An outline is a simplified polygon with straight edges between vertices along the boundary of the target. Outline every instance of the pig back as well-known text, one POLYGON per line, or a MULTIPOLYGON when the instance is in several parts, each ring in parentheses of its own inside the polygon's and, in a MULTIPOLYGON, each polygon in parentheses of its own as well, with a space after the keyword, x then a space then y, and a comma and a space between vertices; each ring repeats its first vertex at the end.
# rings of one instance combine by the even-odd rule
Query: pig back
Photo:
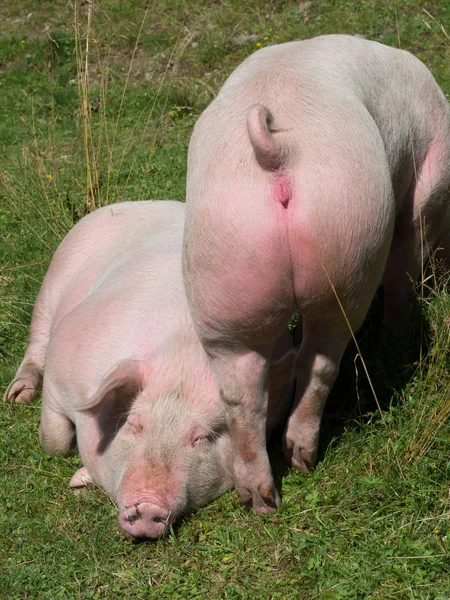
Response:
POLYGON ((43 288, 47 289, 51 304, 53 327, 57 326, 60 320, 81 302, 100 278, 112 265, 122 262, 133 256, 144 240, 151 239, 158 231, 166 231, 168 236, 173 235, 182 230, 184 219, 184 204, 172 201, 142 201, 138 202, 126 202, 103 207, 83 218, 67 235, 56 251, 43 283, 43 288))
POLYGON ((53 323, 47 353, 43 389, 54 390, 70 404, 72 398, 84 393, 89 383, 97 381, 121 360, 135 357, 145 359, 152 355, 172 329, 176 330, 185 319, 188 310, 184 298, 181 273, 181 248, 184 206, 175 202, 138 202, 107 207, 89 217, 66 241, 75 243, 61 246, 58 269, 65 272, 64 282, 57 281, 61 288, 56 318, 53 323), (71 265, 72 255, 84 242, 84 253, 81 260, 71 265), (101 224, 106 232, 104 246, 97 236, 101 224), (111 233, 112 219, 116 230, 111 233), (67 256, 69 264, 63 264, 67 256))

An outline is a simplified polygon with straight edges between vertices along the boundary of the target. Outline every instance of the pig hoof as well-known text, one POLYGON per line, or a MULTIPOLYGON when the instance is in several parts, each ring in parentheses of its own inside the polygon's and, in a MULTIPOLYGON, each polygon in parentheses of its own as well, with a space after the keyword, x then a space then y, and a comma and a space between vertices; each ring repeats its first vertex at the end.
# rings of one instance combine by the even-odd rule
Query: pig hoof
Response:
POLYGON ((256 514, 272 514, 276 512, 281 503, 280 498, 273 484, 263 484, 259 486, 258 491, 254 492, 246 488, 235 488, 241 504, 250 508, 253 508, 256 514))
POLYGON ((285 456, 287 464, 295 468, 302 473, 308 473, 312 471, 314 467, 315 463, 315 452, 308 452, 306 451, 296 444, 292 446, 285 449, 285 456))
POLYGON ((89 486, 93 485, 93 481, 88 472, 86 467, 82 467, 75 473, 71 479, 70 483, 70 487, 74 489, 74 493, 75 495, 79 494, 82 489, 89 486))
POLYGON ((252 508, 257 514, 266 513, 275 513, 280 504, 280 498, 274 485, 269 462, 263 458, 259 461, 249 462, 235 460, 235 489, 241 504, 252 508))
POLYGON ((24 404, 29 403, 32 399, 34 395, 36 390, 35 386, 32 381, 25 377, 17 379, 11 383, 6 390, 3 397, 3 402, 8 402, 20 404, 24 404))

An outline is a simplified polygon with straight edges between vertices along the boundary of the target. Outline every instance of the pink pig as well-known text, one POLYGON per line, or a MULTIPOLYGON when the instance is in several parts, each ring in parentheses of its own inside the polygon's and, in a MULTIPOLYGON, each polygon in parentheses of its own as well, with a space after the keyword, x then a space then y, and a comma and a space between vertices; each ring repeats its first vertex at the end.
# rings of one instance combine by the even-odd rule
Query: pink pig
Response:
POLYGON ((384 274, 386 323, 399 329, 406 310, 410 278, 416 280, 429 253, 448 237, 450 186, 450 114, 448 102, 425 66, 407 52, 347 35, 331 35, 261 49, 242 62, 195 125, 189 149, 186 217, 183 261, 184 281, 195 326, 209 358, 225 405, 235 450, 235 488, 242 501, 252 504, 257 512, 272 512, 279 504, 265 448, 265 433, 269 364, 275 342, 296 309, 303 318, 303 341, 293 355, 293 371, 297 376, 296 399, 284 435, 287 460, 303 472, 315 464, 322 411, 352 331, 358 330, 384 274))
MULTIPOLYGON (((66 237, 56 252, 43 283, 33 313, 29 347, 5 399, 17 402, 30 402, 43 374, 41 421, 39 432, 42 448, 51 455, 72 453, 78 447, 84 465, 72 478, 71 487, 78 488, 94 483, 103 488, 119 506, 119 526, 132 536, 155 538, 163 535, 178 516, 205 504, 233 485, 233 449, 223 406, 207 358, 195 332, 183 288, 181 265, 182 236, 185 211, 183 203, 147 201, 107 206, 84 218, 66 237)), ((269 413, 268 432, 289 412, 293 398, 293 387, 283 384, 283 363, 280 359, 271 380, 273 399, 269 413)), ((274 358, 280 357, 294 346, 287 330, 280 339, 274 358)))

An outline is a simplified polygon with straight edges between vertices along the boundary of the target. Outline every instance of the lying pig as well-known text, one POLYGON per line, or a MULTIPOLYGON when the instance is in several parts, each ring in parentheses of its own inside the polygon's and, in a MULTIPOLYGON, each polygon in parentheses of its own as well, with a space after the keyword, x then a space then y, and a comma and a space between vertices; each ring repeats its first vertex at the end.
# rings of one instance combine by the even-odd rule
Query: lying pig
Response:
MULTIPOLYGON (((68 454, 78 447, 84 466, 72 477, 71 486, 77 488, 93 483, 103 488, 119 506, 119 526, 132 536, 155 538, 163 535, 178 516, 205 504, 233 485, 233 449, 226 421, 226 416, 207 358, 194 330, 182 284, 181 253, 185 207, 181 203, 169 201, 115 204, 102 208, 81 220, 60 245, 48 270, 34 308, 29 346, 13 382, 5 394, 11 402, 30 402, 43 374, 42 408, 39 434, 42 447, 49 455, 68 454)), ((282 363, 280 359, 272 382, 273 402, 269 410, 268 431, 289 413, 294 393, 282 380, 282 363)), ((293 347, 289 333, 285 331, 275 352, 278 358, 293 347)))
POLYGON ((279 504, 265 448, 265 433, 269 364, 275 342, 296 308, 303 316, 303 341, 291 362, 297 377, 296 399, 284 435, 287 460, 303 472, 315 463, 322 410, 352 332, 359 328, 384 273, 386 322, 401 329, 410 279, 416 280, 429 253, 449 235, 450 115, 448 102, 425 66, 407 52, 347 35, 331 35, 261 49, 245 60, 230 77, 195 126, 189 149, 183 267, 186 292, 197 331, 208 356, 227 410, 235 454, 235 487, 243 502, 251 502, 257 512, 272 512, 279 504))

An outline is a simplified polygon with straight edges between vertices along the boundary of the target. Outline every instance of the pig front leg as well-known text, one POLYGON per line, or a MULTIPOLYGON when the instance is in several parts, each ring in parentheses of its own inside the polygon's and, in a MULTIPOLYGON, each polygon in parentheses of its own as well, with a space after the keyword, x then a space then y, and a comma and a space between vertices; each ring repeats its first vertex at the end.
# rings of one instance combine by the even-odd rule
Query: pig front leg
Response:
POLYGON ((3 402, 26 403, 31 401, 41 383, 46 351, 48 345, 49 333, 51 322, 51 317, 47 299, 47 292, 45 282, 38 295, 33 312, 32 320, 30 330, 30 341, 20 366, 13 380, 6 390, 3 397, 3 402))
POLYGON ((79 469, 76 472, 72 477, 70 483, 70 487, 74 490, 74 494, 78 494, 83 488, 93 486, 94 483, 86 467, 84 466, 79 469))
MULTIPOLYGON (((409 300, 411 296, 412 286, 419 278, 423 269, 435 248, 442 246, 442 251, 437 254, 438 258, 444 258, 450 265, 450 235, 443 239, 436 234, 432 227, 423 224, 421 229, 419 224, 414 228, 403 227, 400 223, 395 232, 388 259, 384 276, 384 309, 383 320, 388 329, 398 336, 402 335, 409 312, 409 300)), ((440 228, 436 222, 435 230, 440 233, 440 228)), ((445 217, 441 216, 441 224, 445 217)))
POLYGON ((295 467, 301 472, 307 472, 312 469, 316 461, 322 413, 329 393, 338 375, 340 362, 344 351, 350 338, 350 333, 346 331, 333 332, 333 325, 328 322, 320 322, 303 319, 303 338, 296 362, 297 387, 294 406, 288 421, 284 436, 285 455, 289 464, 295 467))
POLYGON ((212 365, 221 396, 226 405, 228 422, 235 452, 234 465, 235 489, 242 504, 252 506, 256 513, 268 513, 275 512, 281 502, 275 488, 266 448, 266 428, 267 416, 269 360, 272 353, 272 348, 265 348, 263 352, 247 350, 235 354, 230 351, 213 356, 212 365))
POLYGON ((409 313, 408 306, 413 283, 418 279, 421 269, 420 242, 416 242, 413 230, 405 227, 397 227, 391 246, 384 276, 384 308, 383 321, 387 328, 398 337, 403 333, 405 322, 409 313))
POLYGON ((74 425, 67 417, 58 410, 52 409, 46 400, 44 391, 39 430, 39 435, 41 446, 46 453, 51 456, 73 454, 76 449, 76 433, 74 425))
POLYGON ((19 404, 25 404, 30 402, 34 396, 40 384, 42 375, 42 366, 31 360, 26 360, 24 359, 13 380, 5 391, 3 398, 3 402, 11 402, 19 404))
POLYGON ((397 334, 401 334, 404 327, 404 321, 408 314, 408 301, 411 290, 411 282, 416 282, 434 250, 442 244, 443 250, 439 255, 449 261, 450 257, 450 171, 448 167, 450 163, 450 143, 444 135, 443 139, 436 138, 431 144, 418 174, 417 182, 415 177, 402 211, 396 218, 395 229, 384 276, 384 323, 397 334))

